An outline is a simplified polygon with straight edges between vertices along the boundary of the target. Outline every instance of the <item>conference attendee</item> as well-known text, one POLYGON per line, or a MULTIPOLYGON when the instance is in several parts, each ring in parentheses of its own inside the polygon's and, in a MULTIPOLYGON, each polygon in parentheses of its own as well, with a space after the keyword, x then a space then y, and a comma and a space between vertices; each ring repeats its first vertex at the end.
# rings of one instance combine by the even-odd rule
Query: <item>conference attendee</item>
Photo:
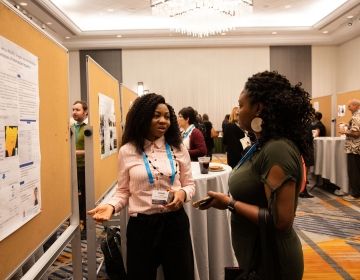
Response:
POLYGON ((231 114, 226 114, 223 121, 222 122, 222 133, 224 133, 226 125, 229 123, 230 115, 231 114))
POLYGON ((86 240, 86 198, 85 175, 85 162, 84 139, 84 130, 87 123, 88 109, 87 103, 84 101, 78 101, 73 102, 72 111, 72 117, 75 122, 72 126, 74 127, 76 143, 76 149, 77 171, 78 188, 79 202, 79 207, 80 221, 82 233, 81 238, 86 240))
POLYGON ((340 125, 340 134, 346 135, 345 146, 345 151, 347 155, 347 163, 349 183, 349 195, 343 197, 344 200, 351 201, 355 201, 360 200, 360 99, 351 99, 348 104, 348 109, 352 114, 351 120, 349 122, 348 127, 343 124, 340 125))
POLYGON ((325 126, 321 121, 322 117, 322 113, 320 112, 316 112, 315 114, 315 118, 311 125, 312 133, 313 133, 313 137, 322 137, 326 136, 326 130, 325 126))
POLYGON ((239 111, 239 107, 234 107, 231 112, 229 122, 225 128, 223 135, 223 144, 225 148, 227 159, 227 164, 233 168, 234 168, 241 158, 244 147, 244 145, 246 149, 246 144, 242 145, 241 139, 247 139, 245 132, 240 128, 238 119, 239 111))
POLYGON ((304 266, 302 246, 293 226, 299 191, 303 183, 303 171, 301 159, 302 155, 306 156, 312 143, 304 136, 311 123, 314 113, 310 101, 310 95, 298 85, 292 86, 286 77, 274 72, 265 71, 254 75, 248 79, 239 98, 239 124, 242 129, 252 131, 256 134, 257 141, 249 150, 232 172, 229 179, 229 190, 232 196, 222 193, 209 191, 208 195, 214 199, 200 209, 212 207, 223 210, 228 209, 232 212, 231 217, 232 244, 242 274, 236 279, 269 279, 298 280, 302 279, 304 266), (295 126, 297 129, 288 129, 295 126))
POLYGON ((211 159, 212 157, 212 155, 214 147, 214 137, 215 139, 218 135, 217 131, 214 128, 212 124, 209 119, 209 117, 207 114, 203 114, 202 118, 206 133, 204 139, 205 137, 205 141, 207 150, 207 157, 208 155, 211 159))
POLYGON ((182 134, 183 142, 189 153, 192 161, 197 161, 198 157, 207 156, 207 150, 205 140, 202 132, 197 127, 196 115, 196 111, 191 107, 185 107, 179 111, 177 120, 179 125, 182 130, 182 134))
POLYGON ((118 159, 118 183, 114 195, 106 204, 102 204, 87 212, 97 221, 109 220, 113 213, 122 210, 127 204, 130 218, 127 227, 127 280, 150 279, 155 280, 158 266, 162 264, 165 280, 173 280, 194 279, 194 268, 193 253, 189 227, 189 219, 183 207, 184 203, 190 201, 195 191, 195 187, 191 171, 191 163, 188 151, 183 144, 175 113, 172 107, 166 103, 163 96, 152 93, 137 98, 127 114, 125 127, 118 159))

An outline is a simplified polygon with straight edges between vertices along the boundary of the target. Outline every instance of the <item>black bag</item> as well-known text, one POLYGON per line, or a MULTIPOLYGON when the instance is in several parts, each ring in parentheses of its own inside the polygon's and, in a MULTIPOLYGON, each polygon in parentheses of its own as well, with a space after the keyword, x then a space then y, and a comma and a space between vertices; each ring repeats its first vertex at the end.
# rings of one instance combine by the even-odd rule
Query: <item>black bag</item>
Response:
POLYGON ((121 240, 120 229, 116 227, 111 228, 109 227, 105 227, 106 235, 101 242, 101 249, 104 255, 104 260, 106 272, 110 280, 126 280, 126 273, 125 269, 122 255, 121 250, 121 240))

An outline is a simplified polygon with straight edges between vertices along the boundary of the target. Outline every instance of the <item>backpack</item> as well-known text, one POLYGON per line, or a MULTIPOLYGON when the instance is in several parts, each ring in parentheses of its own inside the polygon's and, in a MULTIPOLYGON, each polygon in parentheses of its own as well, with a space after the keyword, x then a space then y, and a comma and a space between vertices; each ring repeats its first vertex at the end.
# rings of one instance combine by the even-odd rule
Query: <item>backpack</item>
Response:
POLYGON ((108 276, 110 280, 126 280, 126 273, 122 255, 121 250, 121 240, 120 229, 117 227, 105 227, 106 236, 103 239, 100 246, 104 256, 105 269, 108 276))

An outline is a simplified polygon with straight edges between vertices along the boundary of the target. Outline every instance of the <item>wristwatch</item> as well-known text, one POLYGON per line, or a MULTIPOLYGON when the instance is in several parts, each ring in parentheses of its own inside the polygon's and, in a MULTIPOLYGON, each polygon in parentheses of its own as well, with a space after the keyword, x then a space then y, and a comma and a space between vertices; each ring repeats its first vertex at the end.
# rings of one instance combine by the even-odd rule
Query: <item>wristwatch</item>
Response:
POLYGON ((231 199, 228 205, 227 204, 227 208, 230 212, 235 213, 236 211, 235 206, 236 200, 235 200, 231 198, 231 199))

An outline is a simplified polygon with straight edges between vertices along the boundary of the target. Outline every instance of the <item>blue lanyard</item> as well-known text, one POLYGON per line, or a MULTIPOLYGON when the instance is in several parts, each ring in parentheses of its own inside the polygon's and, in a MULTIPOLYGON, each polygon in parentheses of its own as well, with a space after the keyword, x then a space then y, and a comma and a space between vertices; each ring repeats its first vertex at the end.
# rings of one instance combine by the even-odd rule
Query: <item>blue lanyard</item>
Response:
POLYGON ((238 169, 241 165, 252 157, 255 152, 257 147, 257 143, 253 144, 244 156, 243 156, 235 167, 234 169, 238 169))
MULTIPOLYGON (((175 175, 176 171, 175 170, 174 161, 171 153, 171 149, 167 142, 166 145, 166 150, 167 156, 169 160, 172 172, 171 174, 170 181, 171 185, 173 185, 175 180, 175 175)), ((143 152, 143 159, 145 167, 147 172, 148 178, 150 185, 154 185, 154 178, 151 171, 149 162, 147 157, 146 156, 145 152, 143 152)))
POLYGON ((195 127, 193 124, 188 128, 188 131, 183 133, 183 137, 182 135, 183 139, 184 139, 190 134, 195 127))

